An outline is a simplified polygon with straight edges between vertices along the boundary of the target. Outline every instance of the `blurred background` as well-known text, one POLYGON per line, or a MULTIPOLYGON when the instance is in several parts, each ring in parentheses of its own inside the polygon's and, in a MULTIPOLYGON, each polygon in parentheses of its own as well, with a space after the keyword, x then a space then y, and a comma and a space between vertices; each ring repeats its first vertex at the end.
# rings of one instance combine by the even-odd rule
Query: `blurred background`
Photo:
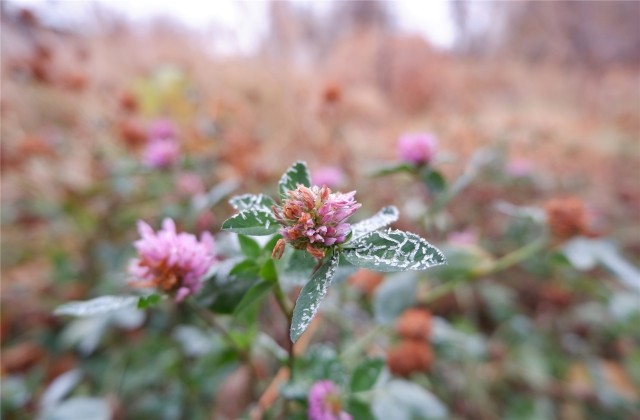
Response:
MULTIPOLYGON (((640 2, 364 1, 135 1, 1 1, 1 51, 2 321, 2 410, 11 419, 45 414, 56 400, 44 391, 61 374, 80 368, 84 376, 71 379, 75 394, 104 397, 112 416, 123 418, 180 418, 184 395, 172 385, 147 393, 151 385, 175 376, 175 340, 158 333, 173 320, 135 316, 73 324, 50 314, 62 302, 126 290, 125 272, 138 218, 157 226, 164 215, 174 217, 184 230, 218 232, 222 221, 233 212, 224 199, 233 193, 273 191, 281 173, 296 159, 307 160, 312 172, 334 170, 337 189, 356 190, 366 215, 384 205, 397 204, 403 214, 397 226, 420 233, 435 243, 448 243, 453 232, 471 232, 477 246, 499 256, 526 240, 528 230, 495 209, 498 202, 540 208, 554 196, 578 196, 596 217, 600 234, 616 245, 633 284, 640 261, 640 2), (427 223, 423 217, 430 202, 429 192, 406 176, 370 177, 377 167, 397 161, 396 139, 406 132, 432 132, 439 140, 440 169, 447 180, 455 180, 479 150, 492 151, 489 169, 449 204, 442 218, 427 223), (146 354, 157 354, 158 373, 145 372, 146 354), (178 143, 149 145, 149 137, 166 134, 178 143), (137 342, 134 355, 125 342, 137 342)), ((459 329, 487 339, 487 353, 470 357, 476 368, 467 386, 451 375, 435 391, 454 418, 633 418, 637 413, 640 362, 637 291, 630 294, 608 269, 588 265, 568 270, 569 262, 548 257, 471 288, 470 295, 447 298, 429 309, 459 329), (514 380, 518 365, 533 369, 514 380)), ((225 386, 218 364, 197 358, 193 365, 216 378, 192 377, 190 382, 208 386, 207 414, 227 409, 211 391, 225 386)), ((441 361, 455 371, 461 361, 441 361)))

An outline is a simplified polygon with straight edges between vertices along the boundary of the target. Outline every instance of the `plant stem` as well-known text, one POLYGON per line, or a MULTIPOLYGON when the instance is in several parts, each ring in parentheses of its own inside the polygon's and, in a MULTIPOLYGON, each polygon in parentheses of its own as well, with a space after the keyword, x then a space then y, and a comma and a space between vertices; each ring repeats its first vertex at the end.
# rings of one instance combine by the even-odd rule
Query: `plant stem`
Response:
POLYGON ((343 351, 341 356, 342 360, 347 361, 351 358, 355 358, 362 350, 382 332, 389 327, 382 325, 377 325, 371 329, 356 341, 348 347, 343 351))
MULTIPOLYGON (((291 330, 292 323, 293 311, 289 302, 281 287, 279 280, 275 282, 274 293, 278 305, 285 316, 287 320, 287 333, 291 330)), ((289 341, 288 352, 288 365, 290 373, 290 381, 292 381, 294 376, 294 366, 295 362, 294 343, 289 341)))
POLYGON ((544 249, 544 248, 547 243, 547 238, 543 236, 516 250, 504 256, 497 260, 491 265, 474 273, 474 278, 484 276, 498 272, 517 264, 531 257, 544 249))
POLYGON ((185 302, 188 307, 194 311, 194 313, 210 327, 214 330, 222 335, 229 345, 238 355, 240 359, 251 367, 252 366, 250 358, 249 352, 242 348, 241 347, 224 327, 218 323, 216 319, 212 315, 212 314, 203 308, 191 302, 185 302))
POLYGON ((541 237, 518 249, 509 253, 498 259, 488 266, 484 266, 477 270, 472 272, 470 276, 463 280, 453 281, 439 285, 430 291, 428 296, 423 303, 430 303, 435 301, 451 292, 463 281, 471 281, 492 274, 496 273, 511 267, 531 257, 544 249, 547 242, 546 237, 541 237))

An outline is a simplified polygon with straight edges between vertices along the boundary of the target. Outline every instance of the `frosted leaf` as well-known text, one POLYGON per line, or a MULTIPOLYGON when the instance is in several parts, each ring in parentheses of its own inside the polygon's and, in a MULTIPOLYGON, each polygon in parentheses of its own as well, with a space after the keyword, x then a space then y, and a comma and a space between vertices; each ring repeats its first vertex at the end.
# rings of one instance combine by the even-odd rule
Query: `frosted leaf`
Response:
POLYGON ((191 203, 194 213, 199 213, 204 210, 212 207, 219 203, 224 198, 238 188, 239 184, 239 180, 235 179, 231 179, 222 182, 216 185, 205 194, 198 194, 193 197, 191 203))
POLYGON ((436 419, 444 419, 448 417, 448 410, 444 405, 437 397, 427 390, 416 384, 405 380, 393 379, 380 388, 376 389, 376 393, 372 403, 372 411, 376 419, 410 420, 415 418, 436 419))
POLYGON ((302 161, 297 161, 283 174, 279 182, 278 188, 280 196, 282 199, 286 198, 287 191, 296 189, 298 184, 301 184, 307 187, 310 187, 310 178, 308 169, 306 163, 302 161))
POLYGON ((48 385, 39 402, 41 409, 46 409, 54 406, 60 402, 65 396, 75 388, 82 378, 82 371, 79 369, 72 369, 58 376, 48 385))
POLYGON ((386 226, 398 220, 399 212, 395 206, 388 206, 383 208, 373 216, 360 222, 353 224, 351 228, 352 235, 351 240, 355 240, 369 233, 386 226))
POLYGON ((375 231, 365 235, 354 242, 349 249, 345 249, 344 256, 352 265, 372 270, 389 272, 411 270, 421 270, 447 263, 443 253, 424 239, 415 234, 398 230, 389 229, 385 231, 375 231))
POLYGON ((279 227, 270 210, 269 211, 253 207, 242 211, 226 220, 222 225, 222 229, 241 234, 257 236, 269 235, 277 232, 279 227))
POLYGON ((73 397, 62 402, 54 407, 46 410, 39 415, 38 420, 57 420, 61 419, 70 420, 84 420, 88 419, 97 420, 107 420, 113 418, 113 413, 109 403, 106 399, 94 397, 73 397))
POLYGON ((312 276, 308 283, 304 286, 299 295, 294 308, 290 334, 291 341, 295 343, 308 327, 316 313, 322 300, 327 293, 330 282, 331 283, 339 262, 339 253, 334 253, 329 260, 322 265, 312 276))
POLYGON ((74 301, 63 304, 54 310, 54 315, 68 315, 80 317, 87 317, 105 314, 127 308, 136 306, 139 298, 135 296, 103 296, 86 301, 74 301))
POLYGON ((271 211, 271 207, 276 204, 275 203, 272 198, 264 194, 260 194, 256 195, 252 194, 245 194, 241 195, 235 196, 229 200, 229 204, 236 210, 241 211, 253 208, 266 211, 271 211))

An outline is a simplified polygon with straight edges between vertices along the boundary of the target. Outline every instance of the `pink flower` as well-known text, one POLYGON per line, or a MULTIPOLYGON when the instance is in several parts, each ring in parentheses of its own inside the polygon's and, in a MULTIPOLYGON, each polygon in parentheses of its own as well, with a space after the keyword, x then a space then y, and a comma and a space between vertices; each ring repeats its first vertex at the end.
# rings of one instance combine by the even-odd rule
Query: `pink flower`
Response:
POLYGON ((196 173, 190 172, 184 172, 179 174, 176 180, 176 188, 181 195, 187 196, 191 196, 202 193, 205 188, 201 178, 196 173))
POLYGON ((530 175, 533 171, 533 166, 532 162, 526 159, 514 159, 509 161, 506 167, 506 173, 513 177, 525 177, 530 175))
POLYGON ((437 150, 437 141, 435 137, 428 133, 419 133, 417 134, 407 134, 403 135, 398 139, 397 146, 398 154, 400 159, 406 162, 412 163, 416 165, 422 165, 430 163, 433 159, 437 150))
POLYGON ((177 131, 175 126, 173 122, 167 119, 157 119, 151 123, 148 129, 148 138, 150 141, 162 139, 175 139, 177 136, 177 131))
POLYGON ((142 159, 144 165, 153 168, 159 169, 168 167, 175 163, 180 158, 180 146, 175 139, 170 138, 168 139, 155 139, 150 141, 145 148, 142 159))
POLYGON ((350 231, 350 224, 345 222, 361 205, 354 200, 355 191, 347 193, 332 193, 328 186, 319 187, 315 186, 310 188, 298 184, 297 189, 288 191, 289 198, 284 200, 281 207, 272 207, 276 219, 282 226, 280 232, 283 237, 274 249, 274 257, 280 257, 284 249, 284 243, 290 243, 295 249, 305 249, 316 258, 324 257, 326 248, 344 242, 350 231))
POLYGON ((333 382, 326 380, 316 382, 311 388, 308 397, 308 420, 351 420, 353 416, 341 410, 340 394, 338 389, 333 382))
POLYGON ((454 245, 461 246, 471 246, 477 244, 478 238, 476 232, 469 230, 464 230, 460 231, 451 232, 447 237, 447 241, 454 245))
POLYGON ((176 233, 176 226, 172 219, 167 218, 163 221, 161 230, 156 233, 145 221, 138 221, 138 229, 141 239, 135 241, 134 245, 138 252, 138 258, 131 261, 128 271, 134 279, 132 283, 140 287, 155 287, 165 293, 175 294, 175 300, 179 302, 189 295, 198 292, 202 284, 202 278, 215 262, 213 237, 207 232, 203 232, 199 242, 195 235, 186 233, 176 233))
POLYGON ((312 184, 317 185, 325 185, 331 188, 339 188, 344 184, 345 180, 345 174, 340 168, 332 166, 328 166, 317 169, 312 175, 312 184))

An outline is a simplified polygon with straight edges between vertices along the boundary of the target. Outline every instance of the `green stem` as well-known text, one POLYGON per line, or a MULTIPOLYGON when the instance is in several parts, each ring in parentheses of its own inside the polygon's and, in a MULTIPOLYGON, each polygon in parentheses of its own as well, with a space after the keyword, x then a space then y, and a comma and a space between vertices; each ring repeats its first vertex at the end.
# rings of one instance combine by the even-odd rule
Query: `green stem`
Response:
POLYGON ((434 288, 429 292, 429 296, 425 299, 424 303, 431 303, 448 294, 454 290, 458 285, 464 281, 471 281, 492 274, 502 271, 528 259, 539 252, 542 251, 547 243, 546 237, 541 237, 520 248, 505 255, 492 263, 477 270, 471 273, 471 275, 463 280, 453 281, 439 285, 434 288))
MULTIPOLYGON (((276 280, 274 288, 274 295, 279 306, 282 312, 285 316, 287 320, 287 333, 291 330, 293 314, 293 309, 292 309, 288 299, 284 293, 281 287, 279 280, 276 280)), ((294 348, 294 343, 289 341, 288 352, 288 359, 287 363, 290 373, 290 381, 292 381, 294 376, 295 357, 294 348)))
POLYGON ((341 356, 342 360, 347 361, 351 359, 349 358, 354 358, 364 350, 368 344, 372 341, 383 331, 389 327, 382 325, 377 325, 371 329, 356 341, 348 347, 343 351, 341 356))
POLYGON ((547 242, 547 238, 543 236, 516 250, 504 256, 497 260, 491 265, 474 273, 474 277, 479 277, 484 276, 498 272, 511 267, 519 263, 528 259, 544 249, 547 242))
POLYGON ((226 340, 228 344, 238 355, 240 359, 251 367, 251 362, 249 353, 239 345, 226 329, 221 325, 216 320, 209 311, 191 302, 186 301, 186 305, 193 310, 196 315, 215 331, 222 335, 222 337, 226 340))

